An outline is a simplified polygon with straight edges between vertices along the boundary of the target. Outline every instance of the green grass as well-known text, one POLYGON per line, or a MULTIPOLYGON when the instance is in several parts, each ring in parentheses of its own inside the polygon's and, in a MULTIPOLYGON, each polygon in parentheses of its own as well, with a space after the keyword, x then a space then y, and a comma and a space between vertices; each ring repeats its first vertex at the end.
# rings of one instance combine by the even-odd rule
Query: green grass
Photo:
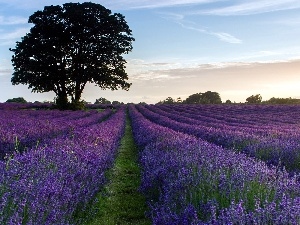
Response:
POLYGON ((151 224, 150 220, 145 217, 145 213, 147 209, 144 196, 137 191, 140 185, 140 169, 137 163, 138 157, 138 151, 134 141, 129 119, 127 117, 125 134, 121 141, 121 145, 119 151, 114 167, 108 172, 108 178, 110 182, 105 188, 104 192, 99 194, 97 197, 97 202, 92 208, 92 212, 96 209, 96 214, 93 214, 88 220, 87 225, 98 225, 102 224, 109 225, 115 225, 119 224, 126 225, 126 224, 143 225, 151 224))

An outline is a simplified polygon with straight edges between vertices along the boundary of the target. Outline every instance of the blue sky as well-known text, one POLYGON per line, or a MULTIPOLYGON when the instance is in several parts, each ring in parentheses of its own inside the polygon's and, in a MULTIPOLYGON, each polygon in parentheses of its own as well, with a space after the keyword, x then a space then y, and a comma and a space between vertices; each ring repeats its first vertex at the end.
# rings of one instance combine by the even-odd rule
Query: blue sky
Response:
MULTIPOLYGON (((101 4, 115 12, 123 14, 128 24, 133 31, 133 35, 136 40, 133 44, 133 51, 124 57, 127 59, 127 72, 133 85, 129 91, 115 91, 105 90, 89 85, 84 89, 83 98, 87 101, 94 102, 96 98, 104 97, 112 101, 155 103, 168 97, 185 99, 190 95, 198 92, 213 91, 219 92, 223 101, 229 100, 237 102, 245 102, 246 98, 253 94, 261 94, 264 100, 274 97, 285 97, 300 98, 300 0, 294 0, 158 0, 96 0, 92 2, 101 4)), ((12 86, 10 80, 12 75, 11 52, 7 49, 15 47, 15 42, 20 40, 29 30, 31 25, 27 23, 28 17, 36 11, 41 10, 47 5, 60 5, 68 1, 55 0, 49 1, 25 0, 0 0, 0 102, 5 102, 8 98, 23 97, 29 101, 53 100, 55 93, 34 94, 25 86, 12 86)))

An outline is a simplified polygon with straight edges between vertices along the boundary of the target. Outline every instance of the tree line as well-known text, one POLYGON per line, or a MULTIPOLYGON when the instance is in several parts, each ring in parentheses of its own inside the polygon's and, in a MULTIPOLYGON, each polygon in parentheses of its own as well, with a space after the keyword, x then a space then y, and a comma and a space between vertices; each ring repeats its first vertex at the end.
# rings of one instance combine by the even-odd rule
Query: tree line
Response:
MULTIPOLYGON (((171 98, 173 97, 168 97, 164 100, 158 102, 157 104, 182 104, 180 103, 187 104, 219 104, 223 103, 221 99, 220 94, 216 92, 208 91, 204 93, 197 93, 190 95, 187 99, 183 100, 180 97, 176 99, 171 98)), ((292 97, 286 98, 277 98, 273 97, 268 100, 264 101, 262 101, 262 97, 260 94, 256 94, 248 97, 247 97, 245 102, 243 103, 250 104, 300 104, 300 99, 290 98, 292 97)), ((226 100, 224 103, 229 104, 235 103, 230 100, 226 100)))
MULTIPOLYGON (((168 97, 164 100, 157 103, 158 104, 219 104, 223 103, 228 104, 236 103, 229 100, 224 101, 226 102, 222 102, 221 98, 219 93, 210 91, 203 93, 198 93, 190 95, 187 99, 183 100, 179 96, 176 100, 171 97, 168 97)), ((262 97, 259 93, 255 95, 252 95, 246 98, 245 104, 300 104, 300 99, 290 98, 292 97, 286 98, 277 98, 273 97, 266 101, 262 101, 262 97)), ((94 103, 90 103, 83 101, 84 104, 110 104, 114 105, 125 104, 117 100, 111 101, 103 97, 101 97, 96 99, 94 103)), ((5 102, 10 103, 27 103, 24 97, 17 97, 15 98, 9 99, 5 102)), ((43 101, 45 102, 54 104, 54 101, 43 101)), ((148 104, 143 102, 138 103, 141 104, 148 104)), ((36 101, 33 103, 42 103, 37 101, 36 101)))

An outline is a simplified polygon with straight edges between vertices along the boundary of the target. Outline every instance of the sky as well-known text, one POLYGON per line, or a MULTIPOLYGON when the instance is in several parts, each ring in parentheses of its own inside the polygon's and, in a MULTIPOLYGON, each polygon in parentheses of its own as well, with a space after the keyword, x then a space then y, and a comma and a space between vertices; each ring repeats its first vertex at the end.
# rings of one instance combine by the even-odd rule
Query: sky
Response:
MULTIPOLYGON (((156 103, 169 97, 185 99, 192 94, 209 91, 219 92, 223 102, 230 100, 234 102, 245 102, 247 97, 257 94, 261 95, 263 100, 267 100, 273 97, 290 98, 300 98, 300 0, 112 0, 95 0, 91 2, 100 4, 114 12, 124 15, 135 39, 132 52, 124 56, 127 62, 126 71, 132 85, 129 91, 120 90, 116 91, 103 90, 90 84, 86 86, 82 96, 84 100, 93 103, 98 98, 103 97, 111 101, 131 102, 135 103, 144 102, 151 104, 156 103)), ((11 62, 12 53, 8 48, 14 48, 17 41, 27 34, 33 25, 28 23, 29 16, 49 5, 61 5, 67 2, 83 2, 85 1, 37 0, 0 0, 0 102, 4 102, 8 99, 16 97, 23 97, 28 101, 39 101, 52 100, 55 96, 54 92, 44 93, 33 93, 24 85, 11 85, 11 80, 13 69, 11 62)))

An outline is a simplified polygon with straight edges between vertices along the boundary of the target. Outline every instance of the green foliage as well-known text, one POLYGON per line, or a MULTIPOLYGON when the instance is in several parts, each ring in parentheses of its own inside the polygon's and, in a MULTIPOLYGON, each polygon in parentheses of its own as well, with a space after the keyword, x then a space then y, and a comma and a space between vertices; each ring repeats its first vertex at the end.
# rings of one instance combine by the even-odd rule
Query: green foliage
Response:
POLYGON ((116 105, 125 104, 122 102, 116 101, 112 101, 113 106, 114 105, 116 105))
POLYGON ((85 101, 81 100, 83 101, 74 101, 69 104, 69 109, 72 110, 84 110, 86 109, 85 105, 85 101))
POLYGON ((255 104, 261 103, 262 101, 262 96, 259 94, 255 94, 257 95, 252 95, 246 99, 246 103, 255 104))
POLYGON ((220 104, 222 103, 221 98, 219 93, 215 92, 208 91, 204 93, 198 93, 190 95, 183 103, 192 104, 220 104))
POLYGON ((219 171, 221 172, 213 171, 206 170, 201 171, 202 178, 199 178, 199 182, 197 186, 190 187, 188 194, 186 195, 187 201, 193 204, 196 208, 198 207, 199 216, 202 220, 206 220, 211 216, 203 212, 199 206, 199 204, 206 204, 213 200, 216 201, 220 208, 228 208, 231 203, 238 203, 241 199, 245 207, 248 212, 255 210, 255 204, 259 198, 262 203, 273 201, 275 196, 275 190, 271 188, 266 184, 259 181, 259 177, 253 180, 247 182, 243 181, 243 188, 235 186, 235 182, 233 182, 235 174, 229 170, 219 171), (214 179, 211 179, 212 177, 210 173, 214 172, 214 179), (226 180, 228 182, 223 182, 226 180))
POLYGON ((14 72, 11 80, 13 85, 23 84, 28 86, 34 92, 48 92, 53 91, 57 95, 59 108, 69 108, 60 106, 63 104, 67 104, 70 99, 73 103, 80 101, 81 95, 87 83, 92 83, 98 86, 102 89, 107 89, 116 90, 120 88, 127 90, 130 88, 131 84, 127 82, 128 76, 125 70, 125 65, 126 61, 122 55, 126 54, 132 50, 132 43, 134 39, 131 35, 131 31, 125 20, 124 16, 118 13, 112 14, 110 10, 99 4, 88 2, 83 3, 67 3, 62 6, 46 6, 43 11, 38 11, 29 17, 29 21, 33 26, 28 34, 22 38, 22 42, 17 42, 15 49, 10 49, 14 54, 12 57, 14 72))
POLYGON ((101 98, 96 99, 95 104, 111 104, 111 102, 105 98, 103 97, 99 97, 101 98))
POLYGON ((176 100, 177 103, 182 103, 182 101, 181 97, 178 97, 176 100))
POLYGON ((273 97, 268 100, 263 102, 263 103, 272 104, 300 104, 300 99, 295 99, 290 97, 288 98, 277 98, 273 97))
POLYGON ((175 103, 175 101, 172 97, 168 97, 161 103, 164 104, 171 104, 175 103))
POLYGON ((16 98, 9 99, 5 102, 10 103, 27 103, 27 101, 22 97, 18 97, 16 98))
POLYGON ((55 99, 56 107, 57 109, 64 110, 82 110, 86 109, 85 105, 85 101, 82 100, 69 102, 67 98, 59 98, 59 97, 55 99))
POLYGON ((182 100, 179 96, 176 100, 171 97, 168 97, 164 100, 159 102, 158 104, 178 104, 182 103, 182 100))

